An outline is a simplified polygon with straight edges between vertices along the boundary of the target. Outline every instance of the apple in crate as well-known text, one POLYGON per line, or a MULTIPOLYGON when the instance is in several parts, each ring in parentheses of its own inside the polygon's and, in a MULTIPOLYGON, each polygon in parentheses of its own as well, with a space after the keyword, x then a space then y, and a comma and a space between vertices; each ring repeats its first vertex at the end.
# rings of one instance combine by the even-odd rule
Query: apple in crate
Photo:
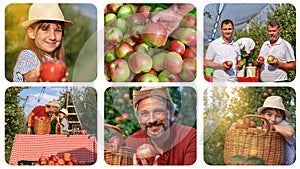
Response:
POLYGON ((143 144, 139 146, 136 150, 136 156, 139 164, 141 164, 141 159, 145 159, 146 160, 148 165, 152 165, 154 161, 155 157, 155 151, 152 145, 148 144, 143 144))
POLYGON ((46 61, 41 64, 40 69, 40 77, 43 82, 61 82, 66 76, 66 66, 64 62, 60 60, 52 60, 50 61, 46 61))

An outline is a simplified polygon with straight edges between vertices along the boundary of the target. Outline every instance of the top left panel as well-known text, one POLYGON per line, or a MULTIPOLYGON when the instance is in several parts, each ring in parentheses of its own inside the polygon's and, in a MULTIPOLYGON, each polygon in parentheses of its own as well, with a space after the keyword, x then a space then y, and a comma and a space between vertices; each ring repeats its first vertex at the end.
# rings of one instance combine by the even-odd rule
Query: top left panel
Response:
POLYGON ((28 4, 17 3, 7 5, 5 11, 5 76, 8 81, 13 82, 90 82, 96 79, 97 69, 97 38, 96 34, 97 24, 97 10, 95 6, 91 4, 72 4, 42 3, 28 4))

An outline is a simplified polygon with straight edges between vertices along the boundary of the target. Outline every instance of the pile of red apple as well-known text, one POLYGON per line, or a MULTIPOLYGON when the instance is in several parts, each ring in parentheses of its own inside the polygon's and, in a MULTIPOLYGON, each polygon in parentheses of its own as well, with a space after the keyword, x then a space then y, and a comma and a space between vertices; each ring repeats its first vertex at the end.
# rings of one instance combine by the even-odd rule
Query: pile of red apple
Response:
MULTIPOLYGON (((235 125, 235 129, 243 129, 254 128, 265 129, 263 130, 267 129, 267 125, 265 123, 260 127, 257 126, 255 122, 250 120, 247 118, 246 117, 245 121, 242 119, 238 119, 235 125)), ((270 125, 270 131, 275 131, 275 129, 274 125, 270 125)))
POLYGON ((85 165, 87 164, 83 161, 79 161, 74 158, 71 157, 73 156, 69 153, 64 153, 62 157, 60 157, 57 155, 51 155, 50 157, 44 156, 39 157, 38 161, 34 162, 34 166, 53 165, 85 165))
POLYGON ((119 82, 170 82, 193 81, 196 76, 196 20, 196 16, 191 13, 186 14, 182 19, 179 26, 168 37, 166 29, 163 25, 157 22, 152 22, 151 17, 164 8, 157 6, 154 10, 152 6, 145 4, 119 3, 107 4, 104 12, 105 34, 105 48, 104 59, 105 63, 104 68, 105 77, 108 81, 119 82))

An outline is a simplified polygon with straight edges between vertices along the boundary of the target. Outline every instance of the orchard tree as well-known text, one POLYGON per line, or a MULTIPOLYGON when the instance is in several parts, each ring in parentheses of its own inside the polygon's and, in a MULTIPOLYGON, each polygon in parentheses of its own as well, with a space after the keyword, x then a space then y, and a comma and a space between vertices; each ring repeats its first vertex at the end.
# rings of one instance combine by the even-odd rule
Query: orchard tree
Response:
POLYGON ((14 140, 15 135, 18 134, 24 134, 26 130, 25 131, 25 126, 26 120, 24 116, 24 105, 19 105, 20 101, 24 101, 26 102, 28 98, 21 98, 18 94, 25 88, 23 87, 11 87, 6 90, 5 95, 5 159, 8 164, 9 162, 10 156, 14 140))

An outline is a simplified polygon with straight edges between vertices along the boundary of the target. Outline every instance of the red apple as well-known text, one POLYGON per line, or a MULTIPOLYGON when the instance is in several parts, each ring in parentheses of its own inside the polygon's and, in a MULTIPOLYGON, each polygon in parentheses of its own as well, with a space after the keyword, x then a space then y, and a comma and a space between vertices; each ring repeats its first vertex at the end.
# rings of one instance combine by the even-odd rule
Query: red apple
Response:
POLYGON ((55 165, 55 162, 54 161, 50 159, 51 160, 49 160, 47 165, 55 165))
POLYGON ((148 5, 143 5, 139 7, 137 12, 142 14, 142 16, 143 14, 145 18, 148 18, 149 17, 151 12, 152 12, 152 7, 148 5))
POLYGON ((48 159, 49 161, 48 157, 44 156, 39 157, 39 160, 38 161, 40 165, 47 165, 48 163, 48 159))
POLYGON ((197 55, 196 52, 196 48, 194 47, 188 47, 188 49, 187 47, 183 56, 183 59, 189 58, 194 59, 196 59, 197 55))
POLYGON ((87 135, 87 134, 86 130, 81 130, 80 133, 80 135, 87 135))
POLYGON ((143 43, 143 41, 141 35, 144 28, 144 25, 136 25, 132 27, 130 31, 130 38, 136 43, 143 43))
POLYGON ((240 67, 244 66, 244 64, 243 60, 238 60, 238 66, 240 67))
POLYGON ((120 140, 118 136, 112 136, 109 140, 109 144, 115 144, 119 145, 120 140))
POLYGON ((159 80, 157 76, 153 74, 149 73, 145 73, 147 74, 143 74, 141 78, 141 82, 159 82, 159 80))
POLYGON ((50 158, 54 163, 57 163, 59 159, 59 156, 55 155, 51 155, 50 158))
POLYGON ((148 165, 152 165, 154 161, 155 157, 155 151, 152 145, 148 144, 143 144, 139 146, 136 150, 136 156, 139 163, 141 164, 141 159, 146 159, 148 165))
POLYGON ((120 8, 123 4, 121 3, 111 3, 113 4, 108 4, 107 7, 110 12, 114 13, 118 13, 118 12, 120 8))
POLYGON ((109 13, 105 15, 104 18, 104 23, 105 25, 109 25, 110 24, 116 20, 117 20, 117 18, 116 14, 112 13, 109 13))
POLYGON ((179 82, 181 81, 179 76, 177 75, 179 74, 172 74, 167 71, 168 70, 165 70, 161 71, 158 77, 160 82, 179 82))
POLYGON ((133 26, 140 25, 144 25, 146 23, 146 19, 143 14, 139 13, 136 13, 132 15, 127 19, 127 24, 129 28, 132 28, 133 26))
POLYGON ((122 18, 127 19, 133 14, 133 12, 130 6, 128 5, 125 5, 121 6, 117 14, 118 18, 122 18))
POLYGON ((232 67, 233 63, 231 60, 227 60, 226 62, 225 60, 225 64, 230 68, 232 67))
POLYGON ((71 153, 67 152, 65 153, 64 153, 62 158, 63 158, 64 161, 71 161, 72 160, 72 156, 71 153))
POLYGON ((165 66, 164 64, 165 70, 166 70, 172 74, 177 74, 181 72, 182 70, 182 66, 183 62, 182 58, 178 53, 174 52, 168 52, 165 57, 165 66))
POLYGON ((148 22, 145 26, 141 34, 142 40, 146 43, 150 45, 150 46, 157 47, 163 46, 166 42, 168 37, 167 35, 167 31, 166 29, 161 23, 157 22, 148 22))
POLYGON ((183 63, 182 70, 179 74, 180 78, 184 81, 193 81, 196 77, 196 61, 195 59, 187 58, 185 59, 183 59, 183 63))
POLYGON ((254 121, 250 121, 250 128, 257 128, 257 126, 255 122, 254 121))
POLYGON ((62 158, 60 158, 57 163, 59 165, 65 165, 65 160, 62 158))
POLYGON ((151 69, 151 70, 145 73, 136 74, 134 77, 133 81, 135 82, 139 82, 143 81, 141 80, 143 75, 145 74, 149 74, 147 73, 152 74, 156 76, 157 76, 156 71, 153 69, 151 69))
POLYGON ((185 44, 190 47, 195 46, 196 46, 197 40, 197 33, 195 29, 193 28, 184 28, 184 29, 180 31, 179 37, 180 41, 181 41, 185 44))
POLYGON ((130 74, 130 70, 128 64, 125 60, 117 58, 109 63, 109 68, 108 66, 109 73, 109 77, 113 80, 111 81, 120 82, 126 81, 129 78, 130 74))
POLYGON ((73 161, 68 161, 64 164, 69 165, 74 165, 73 161))
POLYGON ((78 165, 79 164, 78 160, 73 158, 71 161, 72 161, 74 165, 78 165))
POLYGON ((264 61, 264 57, 263 56, 259 56, 257 59, 257 61, 263 63, 264 61))
POLYGON ((185 15, 181 21, 180 25, 183 27, 186 27, 195 28, 196 26, 197 19, 195 15, 191 13, 189 13, 185 15))
POLYGON ((134 52, 132 51, 134 51, 132 46, 127 42, 122 41, 118 43, 117 43, 114 49, 115 56, 118 58, 126 58, 134 52))
POLYGON ((46 61, 41 64, 40 69, 40 77, 43 82, 61 82, 66 76, 66 66, 64 62, 60 60, 53 60, 51 61, 46 61))
POLYGON ((148 54, 140 52, 135 52, 129 56, 128 60, 128 64, 131 71, 136 74, 144 72, 148 72, 152 67, 152 59, 148 54))
POLYGON ((185 44, 182 42, 178 40, 172 40, 169 45, 168 51, 173 52, 177 52, 180 56, 184 56, 183 55, 185 52, 185 44))
POLYGON ((268 62, 273 62, 275 58, 273 55, 269 55, 267 59, 268 62))
POLYGON ((246 123, 245 124, 243 119, 239 119, 238 121, 237 119, 236 125, 236 129, 246 129, 250 127, 250 120, 248 119, 246 119, 246 123))
POLYGON ((121 30, 119 28, 115 27, 106 27, 105 30, 105 39, 106 43, 114 44, 120 42, 123 38, 123 34, 121 30))

